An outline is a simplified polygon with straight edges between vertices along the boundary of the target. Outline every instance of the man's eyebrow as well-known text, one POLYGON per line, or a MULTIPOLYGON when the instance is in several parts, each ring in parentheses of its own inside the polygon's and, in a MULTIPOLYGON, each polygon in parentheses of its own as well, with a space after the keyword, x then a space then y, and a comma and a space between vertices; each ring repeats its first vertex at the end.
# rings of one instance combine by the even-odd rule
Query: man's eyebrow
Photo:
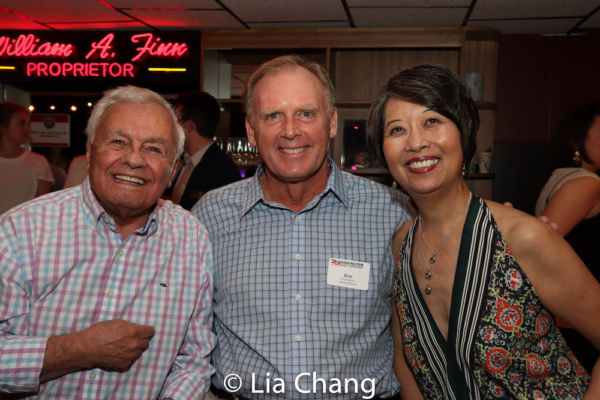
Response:
MULTIPOLYGON (((144 139, 143 143, 154 143, 163 144, 167 145, 169 143, 164 138, 154 137, 149 137, 144 139)), ((106 130, 106 134, 113 134, 123 136, 128 138, 132 137, 131 136, 128 132, 121 129, 115 129, 107 131, 106 130)))
POLYGON ((268 115, 279 112, 279 108, 271 108, 267 109, 264 109, 259 111, 259 115, 262 116, 268 115))
POLYGON ((146 140, 144 140, 144 143, 155 143, 167 145, 168 144, 166 140, 162 138, 157 138, 151 137, 146 140))

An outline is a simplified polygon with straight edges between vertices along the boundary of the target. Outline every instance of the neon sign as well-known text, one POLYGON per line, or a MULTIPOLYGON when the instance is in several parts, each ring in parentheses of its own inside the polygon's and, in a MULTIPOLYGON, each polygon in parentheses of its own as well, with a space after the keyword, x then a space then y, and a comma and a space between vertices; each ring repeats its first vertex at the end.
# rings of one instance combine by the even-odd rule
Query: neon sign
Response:
POLYGON ((165 57, 179 57, 183 55, 187 52, 187 44, 171 43, 163 43, 159 44, 161 38, 154 38, 152 34, 148 33, 144 34, 135 35, 131 38, 132 42, 136 43, 145 37, 146 41, 144 47, 138 47, 137 50, 139 51, 138 55, 133 58, 132 61, 136 61, 147 53, 152 56, 165 57))
POLYGON ((196 63, 191 56, 191 47, 199 48, 199 33, 187 34, 186 40, 180 40, 183 36, 181 32, 139 33, 127 33, 119 32, 111 33, 81 32, 65 34, 44 32, 12 35, 0 33, 0 74, 4 70, 16 70, 26 78, 67 78, 72 79, 91 78, 127 79, 138 78, 142 75, 151 79, 150 74, 173 73, 182 75, 193 71, 196 63))
POLYGON ((39 45, 40 39, 31 34, 25 35, 21 34, 17 39, 12 39, 7 36, 0 36, 0 56, 7 55, 17 57, 53 56, 60 57, 69 57, 73 52, 73 46, 70 44, 44 42, 39 45))
POLYGON ((60 76, 64 77, 68 76, 79 77, 134 77, 134 66, 129 63, 122 64, 116 63, 69 63, 65 62, 61 63, 56 62, 52 63, 47 63, 43 62, 37 63, 31 62, 27 64, 27 76, 52 76, 56 77, 60 76))
MULTIPOLYGON (((134 62, 146 55, 158 57, 170 57, 177 58, 185 54, 188 50, 187 44, 173 43, 158 43, 162 40, 159 38, 155 38, 153 34, 149 33, 144 34, 138 34, 131 37, 132 43, 137 43, 145 39, 145 43, 143 47, 135 48, 139 53, 130 60, 134 62)), ((112 42, 114 38, 114 34, 108 34, 98 42, 91 43, 92 50, 84 57, 88 59, 99 50, 100 50, 99 58, 104 59, 115 57, 115 53, 111 53, 112 46, 112 42)))

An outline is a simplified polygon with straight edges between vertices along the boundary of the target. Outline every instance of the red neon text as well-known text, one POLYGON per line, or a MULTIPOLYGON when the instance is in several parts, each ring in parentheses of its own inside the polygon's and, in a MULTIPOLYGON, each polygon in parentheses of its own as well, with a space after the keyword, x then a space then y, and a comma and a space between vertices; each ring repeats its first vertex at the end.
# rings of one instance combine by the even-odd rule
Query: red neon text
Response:
POLYGON ((26 56, 43 56, 66 57, 70 56, 74 50, 74 46, 68 44, 45 42, 40 44, 40 39, 31 34, 27 35, 20 35, 15 39, 11 40, 9 36, 0 36, 0 56, 4 55, 21 57, 26 56))
POLYGON ((145 43, 143 47, 137 47, 138 54, 130 61, 136 61, 147 53, 152 56, 171 57, 179 57, 185 54, 188 49, 187 44, 183 43, 159 43, 161 39, 159 38, 154 39, 153 35, 150 33, 145 33, 132 36, 131 41, 135 43, 145 40, 145 43))
POLYGON ((115 63, 56 63, 27 63, 27 76, 35 76, 39 77, 43 76, 82 77, 134 77, 134 68, 133 64, 127 63, 123 64, 115 63))
POLYGON ((101 49, 100 56, 101 59, 105 59, 110 56, 111 58, 115 56, 115 53, 109 53, 110 49, 112 49, 112 41, 115 35, 109 34, 102 39, 98 42, 93 42, 91 45, 92 49, 85 57, 85 59, 89 59, 97 50, 101 49))

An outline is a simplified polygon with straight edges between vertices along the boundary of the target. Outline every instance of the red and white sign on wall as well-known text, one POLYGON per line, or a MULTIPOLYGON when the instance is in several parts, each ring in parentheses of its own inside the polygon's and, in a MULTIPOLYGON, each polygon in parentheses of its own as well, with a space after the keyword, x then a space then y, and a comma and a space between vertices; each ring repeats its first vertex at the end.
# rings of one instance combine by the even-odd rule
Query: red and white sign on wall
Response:
POLYGON ((31 132, 30 141, 32 146, 61 147, 68 147, 70 144, 70 116, 67 114, 30 114, 30 120, 31 132))

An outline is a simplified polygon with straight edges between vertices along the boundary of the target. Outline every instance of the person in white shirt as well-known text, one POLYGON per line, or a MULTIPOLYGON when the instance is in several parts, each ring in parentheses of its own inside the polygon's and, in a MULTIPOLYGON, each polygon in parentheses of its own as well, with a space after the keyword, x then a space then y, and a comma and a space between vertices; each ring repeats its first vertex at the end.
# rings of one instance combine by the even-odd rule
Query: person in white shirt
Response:
POLYGON ((1 172, 0 177, 0 214, 26 201, 50 192, 54 179, 48 162, 45 157, 28 150, 20 146, 28 144, 30 135, 29 114, 26 109, 14 103, 5 102, 0 104, 0 168, 1 172))

